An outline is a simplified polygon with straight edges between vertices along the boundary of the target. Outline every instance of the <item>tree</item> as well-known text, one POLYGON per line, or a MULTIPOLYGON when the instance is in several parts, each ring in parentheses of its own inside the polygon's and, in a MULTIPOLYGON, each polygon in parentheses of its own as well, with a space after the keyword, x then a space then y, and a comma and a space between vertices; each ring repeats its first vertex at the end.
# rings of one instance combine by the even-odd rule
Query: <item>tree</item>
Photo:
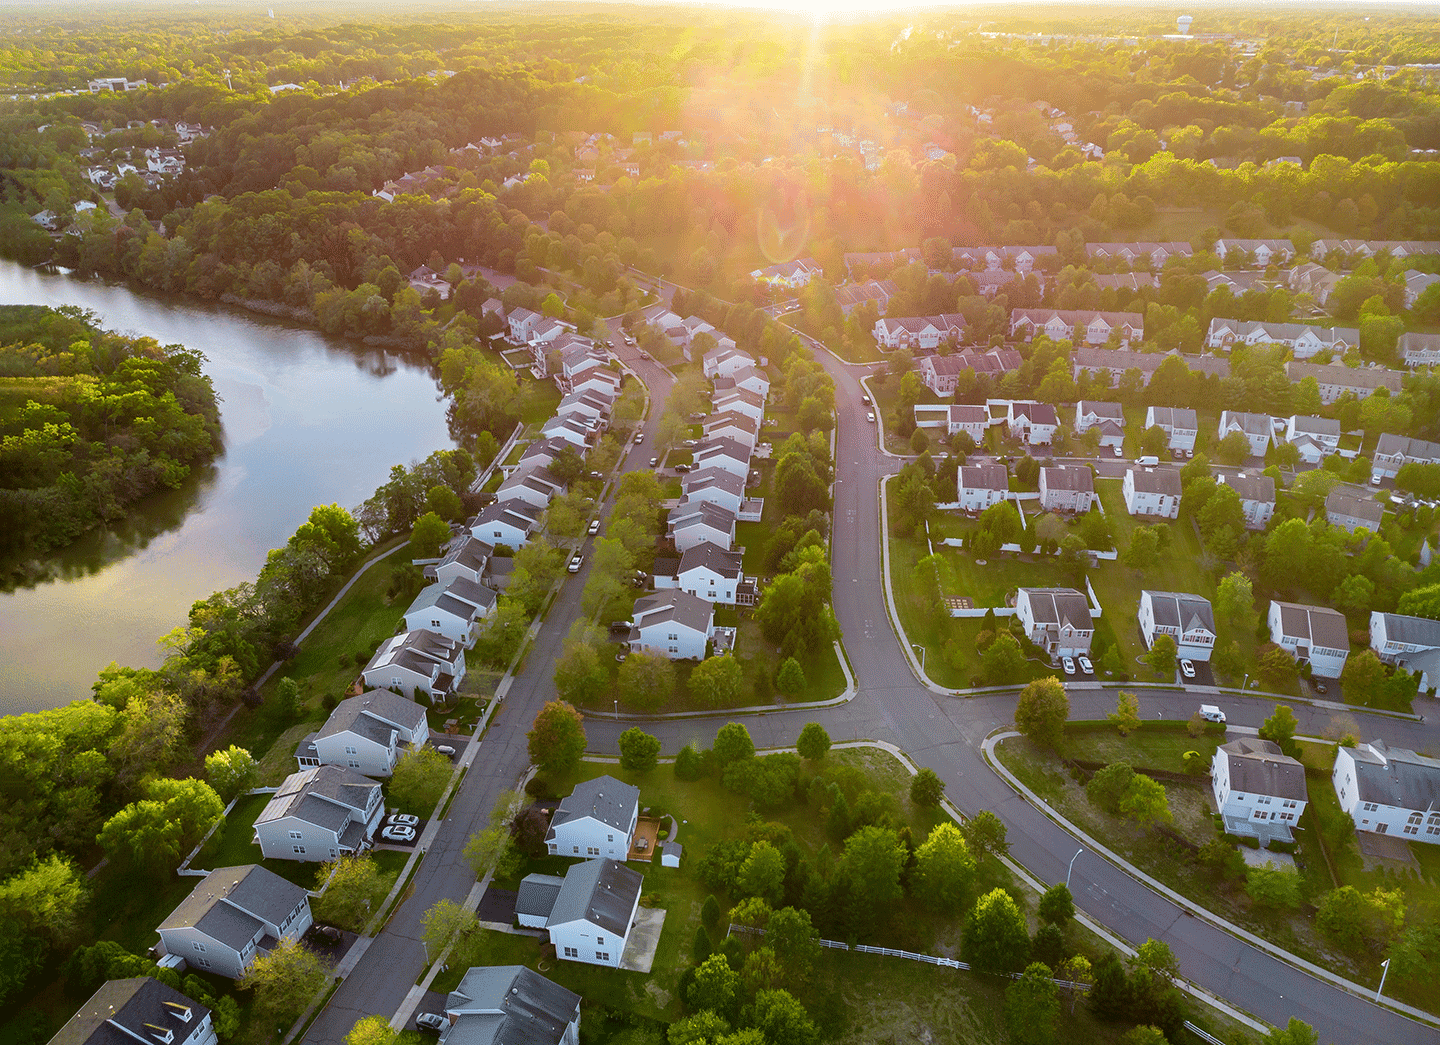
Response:
POLYGON ((1063 928, 1074 918, 1075 909, 1071 892, 1066 883, 1057 883, 1047 889, 1042 895, 1037 908, 1037 914, 1041 921, 1063 928))
POLYGON ((740 978, 723 954, 713 954, 696 968, 688 989, 687 1003, 692 1009, 709 1010, 719 1013, 729 1012, 733 1008, 740 986, 740 978))
POLYGON ((1399 890, 1389 892, 1377 888, 1369 894, 1363 894, 1352 886, 1345 885, 1323 896, 1317 908, 1315 925, 1327 939, 1350 952, 1359 953, 1367 944, 1387 942, 1402 926, 1404 915, 1404 904, 1399 890))
POLYGON ((573 705, 565 701, 555 700, 546 703, 537 715, 531 729, 527 734, 529 754, 532 762, 548 773, 561 774, 573 769, 578 763, 585 750, 586 738, 582 717, 573 705))
POLYGON ((323 894, 313 902, 314 913, 317 920, 358 932, 362 932, 369 919, 383 900, 391 883, 382 873, 373 858, 368 854, 343 856, 339 860, 323 864, 317 874, 317 883, 328 883, 323 894))
POLYGON ((1214 605, 1215 617, 1236 631, 1247 635, 1253 633, 1256 624, 1255 607, 1252 583, 1246 575, 1239 572, 1231 572, 1218 583, 1214 605))
POLYGON ((1118 804, 1118 809, 1121 814, 1142 823, 1170 822, 1172 817, 1164 787, 1151 777, 1136 773, 1118 804))
POLYGON ((717 734, 713 749, 716 761, 723 768, 738 760, 752 758, 755 752, 754 744, 746 727, 740 723, 731 722, 721 727, 717 734))
POLYGON ((402 811, 423 816, 428 815, 437 804, 453 773, 453 767, 448 757, 428 745, 420 748, 414 748, 404 753, 396 764, 388 789, 389 797, 402 811))
POLYGON ((1298 908, 1301 898, 1299 876, 1292 870, 1267 863, 1250 869, 1247 873, 1246 890, 1252 901, 1259 907, 1292 910, 1298 908))
POLYGON ((1001 632, 981 656, 981 673, 985 681, 992 684, 1000 684, 1013 682, 1024 677, 1026 670, 1026 659, 1017 639, 1008 632, 1001 632))
MULTIPOLYGON (((33 943, 39 940, 52 947, 64 946, 72 941, 81 928, 81 917, 89 901, 89 887, 86 877, 69 861, 54 852, 0 883, 0 924, 7 920, 29 934, 33 943)), ((6 958, 0 956, 0 970, 8 964, 6 958)), ((5 975, 0 972, 0 984, 5 975)))
POLYGON ((982 810, 963 823, 961 829, 966 841, 977 857, 992 856, 1003 857, 1008 855, 1007 828, 996 814, 989 810, 982 810))
POLYGON ((1243 464, 1251 454, 1251 445, 1245 434, 1238 431, 1232 431, 1222 438, 1216 446, 1216 453, 1218 460, 1224 464, 1232 466, 1238 466, 1243 464))
POLYGON ((1068 696, 1060 680, 1051 675, 1035 680, 1025 687, 1018 700, 1015 716, 1017 728, 1033 742, 1044 747, 1057 748, 1063 738, 1064 728, 1070 709, 1068 696))
POLYGON ((741 866, 736 885, 741 894, 763 898, 774 907, 783 898, 786 863, 784 855, 769 842, 758 841, 753 844, 749 855, 741 866))
POLYGON ((447 898, 442 898, 429 908, 422 917, 422 937, 427 957, 438 957, 457 937, 475 928, 478 924, 477 913, 447 898))
POLYGON ((623 732, 618 739, 621 766, 627 770, 644 772, 654 768, 657 763, 662 743, 655 737, 645 732, 638 727, 631 727, 623 732))
POLYGON ((692 671, 688 685, 692 694, 702 703, 715 707, 731 703, 739 693, 743 678, 743 670, 736 658, 727 656, 715 656, 701 661, 692 671))
POLYGON ((463 855, 472 868, 478 881, 493 870, 497 877, 507 877, 512 873, 517 873, 523 860, 523 855, 516 846, 509 830, 502 824, 492 824, 491 826, 472 833, 463 850, 463 855))
POLYGON ((121 809, 105 823, 97 840, 110 859, 119 864, 169 872, 223 815, 224 804, 209 785, 193 778, 182 779, 156 778, 147 785, 144 798, 121 809))
POLYGON ((294 679, 289 677, 282 677, 276 685, 275 704, 276 711, 280 718, 288 721, 299 717, 301 710, 301 703, 298 685, 294 679))
POLYGON ((1267 718, 1258 732, 1258 738, 1276 743, 1286 754, 1291 754, 1295 747, 1293 739, 1298 728, 1298 722, 1291 708, 1285 705, 1276 705, 1272 715, 1267 718))
POLYGON ((271 951, 257 956, 236 986, 255 992, 253 1015, 255 1026, 268 1034, 271 1027, 281 1030, 297 1017, 307 1004, 329 981, 329 974, 319 956, 287 938, 271 951))
POLYGON ((961 958, 976 971, 1000 975, 1017 972, 1024 968, 1028 958, 1030 942, 1023 913, 1012 897, 1004 889, 997 888, 980 897, 966 921, 962 935, 961 958))
POLYGON ((1138 947, 1136 953, 1130 960, 1133 965, 1146 968, 1154 975, 1166 981, 1173 982, 1179 977, 1178 962, 1168 944, 1148 937, 1147 941, 1138 947))
POLYGON ((1036 962, 1029 965, 1018 979, 1007 987, 1004 1000, 1004 1016, 1010 1039, 1016 1045, 1050 1045, 1055 1039, 1055 1022, 1060 1011, 1056 988, 1051 979, 1051 969, 1042 963, 1036 962))
POLYGON ((772 950, 790 975, 803 979, 809 972, 821 951, 820 938, 812 923, 808 911, 785 906, 773 912, 766 926, 765 944, 772 950))
POLYGON ((1177 666, 1177 646, 1173 637, 1163 633, 1155 636, 1150 650, 1142 657, 1158 678, 1173 679, 1177 666))
POLYGON ((910 800, 917 805, 927 807, 939 806, 946 785, 931 768, 921 768, 911 781, 910 790, 910 800))
POLYGON ((596 646, 585 639, 585 629, 581 628, 577 634, 565 641, 561 654, 555 663, 553 677, 557 692, 562 700, 572 703, 586 703, 598 698, 608 685, 609 679, 596 646))
POLYGON ((751 1013, 751 1022, 764 1036, 764 1041, 772 1045, 818 1045, 819 1037, 818 1030, 801 1003, 786 991, 782 989, 765 989, 757 992, 751 1013))
POLYGON ((1121 691, 1118 695, 1116 710, 1108 714, 1107 718, 1113 723, 1121 736, 1126 736, 1140 728, 1141 721, 1138 698, 1135 694, 1121 691))
POLYGON ((1288 1019, 1286 1027, 1272 1029, 1265 1039, 1264 1045, 1318 1045, 1318 1036, 1311 1026, 1293 1016, 1288 1019))
POLYGON ((617 677, 616 689, 627 705, 645 711, 652 711, 659 708, 675 693, 676 685, 674 665, 667 657, 632 651, 621 665, 617 677))
POLYGON ((1162 427, 1156 425, 1144 430, 1141 435, 1140 446, 1142 455, 1154 456, 1158 457, 1164 454, 1168 447, 1169 437, 1162 427))
POLYGON ((377 1015, 363 1017, 357 1021, 345 1038, 345 1045, 392 1045, 397 1040, 399 1032, 392 1028, 388 1017, 377 1015))
POLYGON ((1168 1040, 1161 1028, 1150 1025, 1138 1025, 1133 1028, 1121 1039, 1122 1045, 1168 1045, 1168 1040))
POLYGON ((420 517, 415 523, 411 533, 409 552, 412 559, 433 559, 439 557, 441 547, 451 536, 450 526, 441 516, 432 511, 420 517))
POLYGON ((1268 644, 1259 651, 1257 658, 1257 673, 1262 681, 1272 688, 1282 688, 1293 683, 1298 675, 1298 667, 1292 655, 1282 647, 1272 644, 1268 644))
POLYGON ((1156 565, 1159 559, 1160 530, 1155 526, 1139 526, 1132 532, 1130 543, 1124 555, 1124 564, 1138 571, 1149 569, 1156 565))
POLYGON ((916 852, 911 880, 913 892, 928 908, 942 914, 952 914, 960 911, 972 888, 975 874, 975 861, 959 829, 947 822, 934 827, 916 852))
POLYGON ((906 858, 906 850, 893 829, 876 825, 860 827, 846 841, 839 873, 849 888, 852 902, 871 912, 881 905, 891 903, 901 897, 900 874, 906 858))
POLYGON ((788 657, 782 662, 776 677, 776 687, 778 691, 788 696, 794 696, 803 690, 805 683, 804 671, 798 661, 793 657, 788 657))
POLYGON ((801 757, 809 761, 816 762, 824 758, 832 743, 828 733, 819 722, 809 722, 802 728, 797 741, 797 750, 801 757))
POLYGON ((713 1045, 727 1035, 730 1029, 729 1023, 718 1013, 712 1010, 705 1009, 694 1013, 672 1024, 667 1033, 667 1042, 671 1045, 713 1045))
POLYGON ((227 802, 253 787, 257 774, 257 763, 248 750, 232 744, 228 749, 215 751, 205 758, 205 770, 208 781, 223 801, 227 802))

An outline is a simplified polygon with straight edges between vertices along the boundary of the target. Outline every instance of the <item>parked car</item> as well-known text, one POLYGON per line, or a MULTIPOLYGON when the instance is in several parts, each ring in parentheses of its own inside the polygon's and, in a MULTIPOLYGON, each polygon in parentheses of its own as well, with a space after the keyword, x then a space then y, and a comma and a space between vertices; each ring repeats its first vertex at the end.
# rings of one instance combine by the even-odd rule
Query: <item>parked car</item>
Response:
POLYGON ((1185 678, 1192 679, 1196 677, 1196 670, 1194 665, 1189 659, 1181 659, 1179 663, 1181 671, 1185 678))
POLYGON ((651 457, 649 464, 651 468, 657 467, 659 463, 659 457, 651 457))
POLYGON ((567 566, 568 573, 578 573, 583 565, 584 557, 582 553, 577 552, 572 557, 567 566))
POLYGON ((872 401, 868 394, 862 394, 862 404, 867 405, 871 405, 872 401))
POLYGON ((1202 719, 1206 721, 1222 724, 1226 723, 1226 716, 1217 706, 1211 705, 1201 705, 1199 709, 1199 713, 1202 719))
POLYGON ((313 933, 332 943, 337 943, 343 939, 343 934, 341 930, 332 926, 318 924, 313 926, 313 933))
POLYGON ((415 1019, 417 1028, 433 1032, 437 1034, 443 1034, 450 1029, 451 1023, 447 1017, 439 1013, 423 1013, 415 1019))
POLYGON ((1112 447, 1113 453, 1116 458, 1123 458, 1123 450, 1122 446, 1117 445, 1112 447))
POLYGON ((684 473, 689 472, 692 468, 691 464, 682 463, 675 465, 675 470, 680 473, 684 473))
POLYGON ((1076 675, 1076 665, 1074 660, 1067 656, 1062 658, 1062 665, 1065 675, 1076 675))
POLYGON ((598 534, 600 527, 600 521, 599 518, 592 520, 588 528, 588 534, 592 536, 598 534))
POLYGON ((449 758, 453 759, 456 754, 456 750, 454 747, 447 745, 437 745, 435 749, 437 752, 449 758))
POLYGON ((1080 670, 1086 674, 1094 674, 1094 669, 1093 665, 1088 657, 1084 655, 1080 655, 1077 659, 1080 670))
POLYGON ((875 415, 873 411, 869 411, 867 414, 867 420, 873 423, 876 419, 875 415))
POLYGON ((416 837, 415 827, 404 825, 391 825, 383 827, 380 834, 383 840, 394 842, 413 842, 416 837))
POLYGON ((386 823, 392 825, 400 825, 417 826, 421 820, 418 816, 411 814, 394 813, 389 815, 386 819, 386 823))
POLYGON ((609 630, 612 634, 628 634, 633 626, 633 621, 625 620, 610 621, 609 630))
POLYGON ((1370 480, 1370 484, 1377 487, 1381 485, 1383 478, 1379 473, 1373 474, 1370 480))

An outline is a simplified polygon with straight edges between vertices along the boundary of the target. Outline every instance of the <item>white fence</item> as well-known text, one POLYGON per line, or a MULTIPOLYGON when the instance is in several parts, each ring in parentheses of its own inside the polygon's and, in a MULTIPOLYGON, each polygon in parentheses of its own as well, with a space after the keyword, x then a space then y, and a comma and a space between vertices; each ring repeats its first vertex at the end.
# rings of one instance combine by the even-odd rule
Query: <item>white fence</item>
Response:
POLYGON ((1225 1043, 1187 1020, 1183 1024, 1185 1028, 1208 1045, 1225 1045, 1225 1043))

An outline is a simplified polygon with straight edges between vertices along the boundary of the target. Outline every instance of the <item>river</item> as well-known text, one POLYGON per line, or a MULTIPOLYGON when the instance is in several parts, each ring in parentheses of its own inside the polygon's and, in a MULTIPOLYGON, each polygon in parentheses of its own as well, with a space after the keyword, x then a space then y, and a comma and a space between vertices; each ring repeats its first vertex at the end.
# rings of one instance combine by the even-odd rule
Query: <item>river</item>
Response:
POLYGON ((225 451, 181 489, 151 497, 136 507, 134 519, 114 531, 90 534, 59 556, 59 579, 0 595, 0 713, 34 711, 89 697, 96 672, 113 661, 132 666, 158 666, 157 638, 185 621, 193 601, 255 577, 269 549, 282 545, 316 505, 334 502, 353 509, 384 481, 391 466, 425 458, 435 450, 453 447, 438 386, 426 363, 333 339, 231 309, 40 272, 0 260, 0 304, 76 305, 94 311, 102 327, 201 350, 220 401, 225 451))

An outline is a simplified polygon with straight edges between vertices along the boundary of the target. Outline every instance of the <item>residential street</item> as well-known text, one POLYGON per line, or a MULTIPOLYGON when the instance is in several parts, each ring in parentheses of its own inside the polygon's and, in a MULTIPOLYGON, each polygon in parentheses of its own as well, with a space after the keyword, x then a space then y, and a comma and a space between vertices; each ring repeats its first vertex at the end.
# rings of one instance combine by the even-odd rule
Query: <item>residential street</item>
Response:
MULTIPOLYGON (((986 735, 1011 721, 1015 695, 939 696, 915 679, 883 604, 877 483, 902 463, 877 449, 875 425, 867 421, 856 376, 869 371, 816 353, 837 382, 838 443, 833 550, 834 606, 858 689, 854 700, 832 709, 652 721, 645 725, 672 755, 687 741, 708 745, 723 722, 742 718, 760 748, 791 746, 805 721, 820 720, 835 740, 868 739, 892 742, 945 780, 948 796, 964 813, 993 809, 1007 824, 1012 856, 1045 883, 1062 881, 1079 844, 1015 792, 983 762, 980 745, 986 735)), ((1184 977, 1261 1019, 1281 1026, 1294 1015, 1315 1027, 1322 1042, 1364 1045, 1440 1042, 1440 1033, 1296 969, 1195 916, 1092 853, 1076 860, 1071 881, 1078 907, 1135 945, 1152 936, 1172 946, 1184 977)), ((553 694, 551 667, 578 609, 585 570, 567 578, 490 729, 456 801, 415 880, 415 889, 308 1034, 305 1041, 338 1045, 361 1014, 395 1012, 425 965, 418 930, 421 916, 439 897, 464 898, 475 878, 459 854, 470 832, 483 825, 499 791, 514 785, 528 763, 524 734, 541 704, 553 694)), ((610 347, 650 385, 652 398, 645 439, 631 451, 626 467, 647 468, 656 426, 671 380, 664 371, 616 339, 610 347)), ((1439 747, 1433 723, 1399 720, 1348 710, 1365 736, 1426 750, 1439 747)), ((1202 698, 1179 689, 1140 692, 1145 717, 1188 718, 1202 698)), ((1115 689, 1085 683, 1070 689, 1074 717, 1096 719, 1114 708, 1115 689)), ((1205 696, 1205 703, 1219 703, 1235 726, 1260 726, 1274 700, 1205 696)), ((590 751, 611 756, 619 733, 634 723, 599 714, 586 720, 590 751)), ((1328 710, 1295 704, 1302 733, 1323 734, 1332 717, 1328 710)))

